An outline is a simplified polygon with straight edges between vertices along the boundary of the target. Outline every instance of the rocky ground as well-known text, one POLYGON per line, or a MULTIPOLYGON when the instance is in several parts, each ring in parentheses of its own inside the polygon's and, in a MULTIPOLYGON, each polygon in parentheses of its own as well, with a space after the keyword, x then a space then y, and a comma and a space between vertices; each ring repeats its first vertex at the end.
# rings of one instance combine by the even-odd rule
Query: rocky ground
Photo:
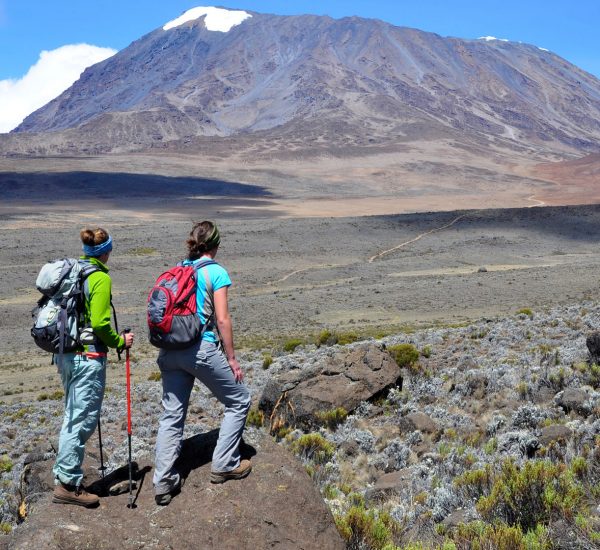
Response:
MULTIPOLYGON (((241 359, 256 405, 246 434, 251 442, 269 430, 303 462, 332 511, 349 548, 380 548, 393 543, 402 548, 438 548, 561 548, 599 548, 600 460, 596 447, 600 431, 600 370, 589 363, 585 337, 600 325, 600 303, 590 301, 549 309, 539 308, 457 327, 430 328, 342 346, 332 345, 336 335, 322 335, 322 345, 310 344, 266 357, 262 352, 247 352, 241 359), (274 415, 262 414, 256 409, 269 381, 321 366, 331 370, 331 358, 344 353, 355 354, 372 347, 397 357, 402 377, 400 384, 372 399, 345 405, 351 410, 317 416, 300 428, 284 424, 273 426, 274 415)), ((1 405, 2 478, 0 499, 3 531, 11 531, 29 507, 28 496, 23 507, 19 488, 22 482, 24 457, 33 451, 53 456, 53 437, 58 433, 62 404, 57 395, 45 400, 1 405)), ((125 405, 122 373, 112 370, 102 415, 104 443, 110 469, 126 463, 125 405)), ((138 460, 151 456, 160 408, 160 381, 146 380, 135 383, 133 456, 138 460)), ((186 438, 217 428, 221 409, 203 387, 197 386, 189 412, 186 438)), ((134 366, 142 373, 153 369, 149 358, 134 366)), ((87 466, 97 466, 97 455, 91 448, 87 466)))
POLYGON ((229 269, 233 282, 230 301, 238 345, 246 349, 278 348, 289 338, 313 339, 324 328, 377 336, 420 327, 470 322, 474 319, 511 314, 522 306, 535 308, 579 302, 596 297, 600 255, 596 237, 600 229, 600 206, 470 211, 348 218, 315 218, 239 217, 243 207, 232 213, 221 212, 222 202, 200 201, 198 211, 173 212, 167 198, 163 210, 125 209, 101 208, 89 214, 76 208, 66 212, 21 210, 16 202, 12 213, 0 214, 0 231, 6 240, 0 250, 0 341, 4 342, 0 359, 0 401, 37 399, 40 393, 59 389, 47 356, 31 347, 30 312, 39 295, 33 284, 41 264, 52 258, 80 253, 79 227, 99 222, 114 234, 116 245, 110 260, 114 299, 121 326, 130 326, 140 335, 133 355, 140 359, 154 356, 144 337, 146 296, 156 276, 181 258, 191 219, 214 216, 219 222, 224 239, 217 259, 229 269))
MULTIPOLYGON (((134 424, 133 454, 138 461, 150 461, 161 402, 154 350, 145 340, 145 298, 155 276, 180 258, 191 219, 215 217, 224 235, 218 259, 229 269, 234 283, 230 302, 240 356, 257 406, 268 401, 264 393, 292 373, 304 373, 305 394, 323 407, 304 414, 299 405, 285 398, 285 418, 255 409, 248 428, 249 442, 274 434, 280 445, 298 455, 332 511, 349 548, 382 548, 391 542, 402 547, 423 540, 426 548, 452 544, 459 548, 509 548, 555 548, 594 548, 598 543, 596 519, 600 477, 597 451, 599 370, 588 363, 584 337, 600 325, 600 305, 596 302, 599 259, 596 237, 600 228, 600 206, 463 211, 385 216, 287 219, 236 196, 190 203, 167 197, 153 204, 138 202, 132 189, 129 204, 100 204, 88 214, 82 204, 37 207, 19 197, 0 206, 0 230, 5 241, 0 250, 0 381, 0 521, 2 531, 20 533, 20 519, 35 515, 35 501, 49 497, 28 488, 24 462, 51 464, 62 413, 61 389, 48 355, 31 347, 29 311, 37 299, 34 280, 41 263, 51 258, 79 254, 78 230, 82 225, 102 223, 116 238, 110 265, 121 326, 131 326, 139 336, 133 350, 134 424), (329 390, 334 379, 361 385, 361 391, 340 394, 329 390), (398 344, 408 344, 398 372, 389 369, 398 344), (373 378, 364 367, 376 362, 388 365, 373 378), (510 469, 518 464, 526 479, 510 469)), ((112 357, 102 421, 108 468, 122 466, 127 458, 123 365, 112 357)), ((221 409, 202 387, 196 389, 185 434, 190 439, 219 426, 221 409)), ((95 436, 88 453, 88 469, 99 467, 95 436)))

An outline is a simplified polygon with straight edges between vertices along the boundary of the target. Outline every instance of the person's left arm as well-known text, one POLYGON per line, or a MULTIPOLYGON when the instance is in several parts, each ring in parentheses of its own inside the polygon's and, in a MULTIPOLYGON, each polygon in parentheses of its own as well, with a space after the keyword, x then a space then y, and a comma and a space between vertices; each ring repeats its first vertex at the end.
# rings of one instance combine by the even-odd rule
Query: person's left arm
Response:
POLYGON ((125 341, 120 335, 116 333, 111 324, 111 278, 107 275, 103 273, 95 277, 93 273, 88 279, 90 319, 91 326, 94 332, 107 347, 111 348, 121 348, 125 346, 125 341))

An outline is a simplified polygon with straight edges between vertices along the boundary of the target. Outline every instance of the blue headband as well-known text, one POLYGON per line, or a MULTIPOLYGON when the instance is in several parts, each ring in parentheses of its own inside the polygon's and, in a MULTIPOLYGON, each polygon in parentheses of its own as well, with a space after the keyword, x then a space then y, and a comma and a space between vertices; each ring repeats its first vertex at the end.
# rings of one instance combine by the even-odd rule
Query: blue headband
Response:
POLYGON ((105 242, 98 245, 94 246, 83 244, 83 251, 86 256, 95 257, 99 257, 108 252, 112 251, 112 238, 110 235, 105 242))

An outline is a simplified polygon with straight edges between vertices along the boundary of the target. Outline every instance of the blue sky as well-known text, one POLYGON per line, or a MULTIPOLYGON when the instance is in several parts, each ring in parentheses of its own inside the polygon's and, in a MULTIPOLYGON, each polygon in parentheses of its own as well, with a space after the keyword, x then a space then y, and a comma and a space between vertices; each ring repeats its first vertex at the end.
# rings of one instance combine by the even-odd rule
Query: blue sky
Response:
MULTIPOLYGON (((27 114, 40 107, 70 85, 85 66, 100 61, 145 34, 163 25, 192 7, 213 4, 200 0, 0 0, 0 132, 9 131, 27 114), (76 51, 70 45, 83 43, 95 47, 76 51), (64 75, 59 68, 63 64, 69 66, 64 75), (29 98, 39 92, 46 93, 43 97, 29 98), (39 55, 44 51, 52 52, 44 59, 39 55), (56 90, 48 85, 52 80, 56 90), (17 111, 25 113, 15 118, 17 111)), ((354 0, 314 1, 235 0, 235 4, 216 4, 229 8, 288 15, 307 13, 327 15, 337 18, 354 15, 381 19, 396 25, 413 27, 447 36, 470 38, 489 36, 530 43, 550 50, 600 78, 600 0, 499 0, 381 0, 359 1, 354 0)))
MULTIPOLYGON (((340 17, 351 15, 378 18, 400 26, 411 26, 443 35, 470 38, 488 35, 531 43, 551 50, 600 78, 600 0, 525 0, 479 1, 473 0, 319 1, 284 1, 236 0, 236 4, 221 4, 227 7, 282 14, 314 13, 340 17)), ((214 5, 206 2, 189 0, 0 0, 0 79, 21 77, 36 61, 41 51, 54 49, 60 46, 82 42, 98 46, 122 49, 135 39, 174 18, 184 11, 197 5, 214 5)))

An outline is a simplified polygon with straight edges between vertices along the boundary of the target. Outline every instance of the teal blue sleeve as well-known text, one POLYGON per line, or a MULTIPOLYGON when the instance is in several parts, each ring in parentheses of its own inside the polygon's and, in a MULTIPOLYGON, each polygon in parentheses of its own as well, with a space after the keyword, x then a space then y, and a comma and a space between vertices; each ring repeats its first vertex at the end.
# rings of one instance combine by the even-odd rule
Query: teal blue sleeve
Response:
POLYGON ((211 281, 213 288, 213 292, 218 290, 221 288, 231 286, 232 283, 228 274, 226 270, 221 266, 216 266, 216 267, 211 274, 211 281))

